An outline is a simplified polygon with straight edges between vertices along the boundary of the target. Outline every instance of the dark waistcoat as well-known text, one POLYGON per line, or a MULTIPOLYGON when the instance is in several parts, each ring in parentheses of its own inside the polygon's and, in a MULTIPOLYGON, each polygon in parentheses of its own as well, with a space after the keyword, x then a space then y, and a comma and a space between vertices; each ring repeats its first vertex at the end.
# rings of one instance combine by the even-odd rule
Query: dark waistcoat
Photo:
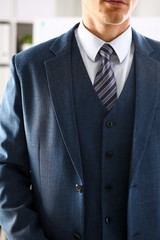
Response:
POLYGON ((132 137, 134 117, 135 93, 134 63, 133 63, 125 86, 116 104, 109 113, 107 112, 98 97, 92 85, 79 52, 75 39, 73 40, 72 57, 72 67, 74 102, 76 120, 80 146, 84 179, 84 187, 83 191, 84 197, 84 215, 85 219, 84 232, 82 239, 89 240, 127 240, 127 207, 128 189, 130 162, 131 155, 132 137))

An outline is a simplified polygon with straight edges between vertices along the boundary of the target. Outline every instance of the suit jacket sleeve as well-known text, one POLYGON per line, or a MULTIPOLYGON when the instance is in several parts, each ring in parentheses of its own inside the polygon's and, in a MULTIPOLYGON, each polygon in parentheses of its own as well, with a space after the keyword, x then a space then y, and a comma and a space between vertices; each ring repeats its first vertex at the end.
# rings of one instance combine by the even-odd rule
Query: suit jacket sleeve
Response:
POLYGON ((2 103, 0 111, 0 224, 4 230, 8 238, 14 240, 33 240, 37 239, 40 240, 46 240, 42 227, 41 227, 38 219, 38 215, 35 210, 34 205, 32 194, 32 191, 30 190, 31 178, 28 153, 26 141, 25 130, 24 118, 23 113, 23 100, 20 83, 17 74, 16 70, 14 65, 15 57, 13 57, 11 67, 11 72, 12 74, 7 86, 2 103))

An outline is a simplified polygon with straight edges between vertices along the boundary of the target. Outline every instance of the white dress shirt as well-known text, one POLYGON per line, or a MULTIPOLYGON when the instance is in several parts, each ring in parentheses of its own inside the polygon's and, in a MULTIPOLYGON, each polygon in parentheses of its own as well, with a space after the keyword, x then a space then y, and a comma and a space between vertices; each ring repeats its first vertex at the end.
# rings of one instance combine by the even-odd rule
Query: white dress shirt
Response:
MULTIPOLYGON (((119 97, 122 91, 126 81, 129 74, 133 59, 134 51, 134 45, 132 39, 132 31, 130 26, 125 32, 112 41, 106 43, 111 45, 114 50, 116 54, 111 56, 111 66, 113 70, 115 76, 117 87, 117 97, 119 97)), ((93 34, 85 28, 82 22, 81 22, 77 29, 75 31, 75 35, 78 46, 85 66, 91 81, 93 85, 94 84, 94 80, 97 72, 101 63, 100 56, 99 58, 98 52, 105 42, 104 41, 93 34)))

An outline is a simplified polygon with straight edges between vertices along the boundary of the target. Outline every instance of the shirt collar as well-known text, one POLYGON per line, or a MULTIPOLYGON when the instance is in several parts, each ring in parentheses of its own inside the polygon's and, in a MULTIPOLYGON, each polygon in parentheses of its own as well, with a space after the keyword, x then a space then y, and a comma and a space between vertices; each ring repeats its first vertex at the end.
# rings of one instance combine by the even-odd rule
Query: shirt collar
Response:
MULTIPOLYGON (((100 49, 103 45, 106 42, 96 36, 86 29, 82 22, 81 22, 78 28, 78 30, 77 32, 80 43, 86 53, 90 59, 94 62, 98 59, 96 59, 98 53, 100 49)), ((131 46, 132 40, 132 31, 130 26, 127 30, 115 39, 110 42, 107 42, 107 44, 110 44, 116 53, 118 57, 120 64, 125 59, 129 50, 131 46)))

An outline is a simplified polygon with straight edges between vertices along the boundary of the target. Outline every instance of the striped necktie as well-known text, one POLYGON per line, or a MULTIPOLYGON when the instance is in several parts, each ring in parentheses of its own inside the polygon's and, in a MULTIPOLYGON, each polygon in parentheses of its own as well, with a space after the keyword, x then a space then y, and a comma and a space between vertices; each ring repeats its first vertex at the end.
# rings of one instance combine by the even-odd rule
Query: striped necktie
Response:
POLYGON ((116 83, 114 75, 112 68, 111 70, 110 58, 114 51, 110 45, 106 44, 104 44, 100 50, 99 53, 101 57, 102 62, 98 71, 95 78, 94 84, 94 88, 97 93, 99 98, 102 102, 105 107, 106 107, 107 111, 111 110, 112 106, 113 107, 117 100, 117 92, 116 83))

